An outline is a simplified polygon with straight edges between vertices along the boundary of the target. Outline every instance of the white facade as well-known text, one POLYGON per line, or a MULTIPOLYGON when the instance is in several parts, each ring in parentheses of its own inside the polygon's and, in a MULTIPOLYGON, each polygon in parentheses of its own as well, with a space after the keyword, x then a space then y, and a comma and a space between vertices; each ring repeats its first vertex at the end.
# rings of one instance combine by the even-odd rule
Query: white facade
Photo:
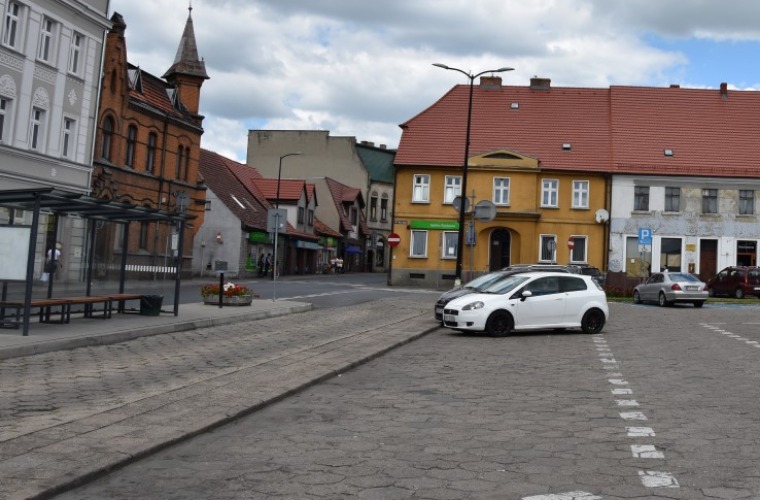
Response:
POLYGON ((109 25, 107 17, 108 1, 0 0, 0 12, 3 17, 0 26, 0 181, 3 189, 21 189, 37 187, 55 187, 63 190, 86 194, 90 193, 90 180, 95 119, 97 111, 104 34, 109 25))
POLYGON ((732 178, 616 175, 612 178, 609 254, 608 268, 610 272, 625 272, 627 277, 646 277, 650 270, 668 269, 694 273, 707 279, 728 265, 757 265, 760 246, 760 228, 758 224, 760 179, 732 178), (651 235, 651 243, 645 238, 651 235), (639 241, 640 233, 644 239, 639 241))

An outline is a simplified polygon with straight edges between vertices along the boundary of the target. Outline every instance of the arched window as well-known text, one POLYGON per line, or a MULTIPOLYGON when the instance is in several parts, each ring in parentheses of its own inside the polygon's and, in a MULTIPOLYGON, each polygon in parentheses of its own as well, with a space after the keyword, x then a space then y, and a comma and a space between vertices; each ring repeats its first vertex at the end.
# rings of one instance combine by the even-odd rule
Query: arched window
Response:
POLYGON ((190 150, 189 146, 185 150, 184 166, 184 170, 182 180, 186 181, 188 180, 189 172, 190 150))
POLYGON ((182 171, 184 164, 184 155, 185 151, 183 146, 179 146, 177 151, 176 164, 176 170, 175 175, 177 180, 182 179, 182 171))
POLYGON ((127 144, 125 162, 126 166, 134 168, 135 153, 137 138, 137 127, 133 125, 128 126, 127 139, 127 144))
POLYGON ((370 221, 377 221, 378 196, 377 192, 372 192, 370 199, 370 221))
POLYGON ((111 151, 113 135, 114 125, 113 119, 110 117, 106 117, 103 123, 102 131, 101 154, 101 158, 110 161, 111 159, 111 151))
POLYGON ((146 172, 153 173, 155 166, 155 156, 156 150, 157 136, 155 132, 150 132, 148 139, 147 147, 146 168, 146 172))

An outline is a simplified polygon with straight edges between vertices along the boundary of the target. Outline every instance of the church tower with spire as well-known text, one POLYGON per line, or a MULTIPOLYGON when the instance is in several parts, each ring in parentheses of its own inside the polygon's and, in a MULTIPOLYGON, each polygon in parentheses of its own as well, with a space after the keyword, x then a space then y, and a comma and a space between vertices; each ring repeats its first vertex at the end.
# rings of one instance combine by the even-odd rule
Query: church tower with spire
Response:
POLYGON ((209 78, 205 68, 205 62, 199 58, 192 19, 192 6, 190 6, 188 16, 176 55, 173 63, 163 76, 166 81, 175 88, 179 99, 186 107, 188 111, 198 119, 200 124, 202 117, 198 115, 201 87, 204 81, 209 78))

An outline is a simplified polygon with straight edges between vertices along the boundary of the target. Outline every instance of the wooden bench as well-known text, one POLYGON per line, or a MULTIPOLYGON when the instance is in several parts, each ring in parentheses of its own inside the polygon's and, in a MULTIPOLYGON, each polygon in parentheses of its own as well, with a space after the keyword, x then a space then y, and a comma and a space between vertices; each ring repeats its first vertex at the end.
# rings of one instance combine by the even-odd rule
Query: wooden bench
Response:
MULTIPOLYGON (((70 305, 66 299, 54 299, 32 299, 30 303, 30 309, 36 308, 39 309, 39 321, 42 323, 68 323, 70 316, 70 305), (54 317, 60 315, 60 319, 53 319, 54 317)), ((0 304, 0 323, 4 327, 12 327, 18 329, 21 324, 21 312, 24 307, 24 301, 2 301, 0 304), (5 313, 5 309, 14 309, 15 311, 9 320, 5 313)))
POLYGON ((68 315, 69 317, 66 322, 69 322, 71 312, 71 306, 80 305, 84 306, 83 312, 85 318, 94 318, 107 319, 111 317, 112 304, 113 300, 107 294, 102 296, 91 296, 69 297, 63 299, 68 305, 67 317, 68 315), (96 316, 94 313, 99 311, 95 309, 95 305, 101 303, 103 304, 102 315, 96 316))
POLYGON ((137 300, 141 299, 142 295, 138 294, 112 294, 108 296, 112 299, 112 306, 114 302, 118 304, 117 307, 117 313, 125 313, 125 302, 129 300, 137 300))

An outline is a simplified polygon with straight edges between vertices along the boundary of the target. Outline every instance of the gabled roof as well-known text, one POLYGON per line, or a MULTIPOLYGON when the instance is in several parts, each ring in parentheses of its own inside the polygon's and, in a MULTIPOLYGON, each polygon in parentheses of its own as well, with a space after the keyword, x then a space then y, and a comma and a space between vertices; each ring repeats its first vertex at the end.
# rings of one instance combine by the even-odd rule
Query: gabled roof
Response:
POLYGON ((181 121, 190 126, 198 128, 190 118, 185 106, 174 96, 175 89, 165 81, 149 73, 142 70, 128 62, 128 73, 130 86, 129 93, 130 104, 144 108, 181 121))
MULTIPOLYGON (((614 86, 607 89, 600 88, 488 86, 475 85, 473 92, 470 157, 505 149, 538 159, 541 168, 618 173, 646 173, 670 175, 712 175, 759 178, 760 138, 760 92, 710 89, 694 89, 614 86), (673 156, 665 156, 664 149, 672 150, 673 156)), ((469 85, 457 85, 431 106, 401 125, 403 132, 395 160, 398 166, 462 166, 463 160, 469 85)))
MULTIPOLYGON (((344 209, 345 205, 350 205, 357 204, 362 210, 365 204, 361 190, 347 186, 329 177, 325 177, 326 184, 332 196, 340 221, 340 229, 344 231, 349 231, 353 228, 348 215, 344 209)), ((362 233, 369 234, 369 230, 364 215, 364 211, 359 209, 359 227, 362 233)))
POLYGON ((245 228, 267 231, 267 204, 259 199, 244 186, 233 173, 232 170, 241 166, 250 170, 251 168, 238 163, 211 151, 202 148, 200 153, 199 170, 207 185, 225 205, 241 222, 245 228))
POLYGON ((337 238, 341 238, 342 234, 332 229, 327 225, 317 218, 315 216, 314 223, 314 229, 316 233, 325 236, 337 238))
MULTIPOLYGON (((307 184, 304 180, 290 179, 281 179, 279 182, 279 199, 280 203, 297 204, 303 195, 308 201, 308 191, 307 184)), ((278 183, 277 179, 260 178, 256 180, 256 184, 266 199, 273 203, 277 200, 278 183)))

